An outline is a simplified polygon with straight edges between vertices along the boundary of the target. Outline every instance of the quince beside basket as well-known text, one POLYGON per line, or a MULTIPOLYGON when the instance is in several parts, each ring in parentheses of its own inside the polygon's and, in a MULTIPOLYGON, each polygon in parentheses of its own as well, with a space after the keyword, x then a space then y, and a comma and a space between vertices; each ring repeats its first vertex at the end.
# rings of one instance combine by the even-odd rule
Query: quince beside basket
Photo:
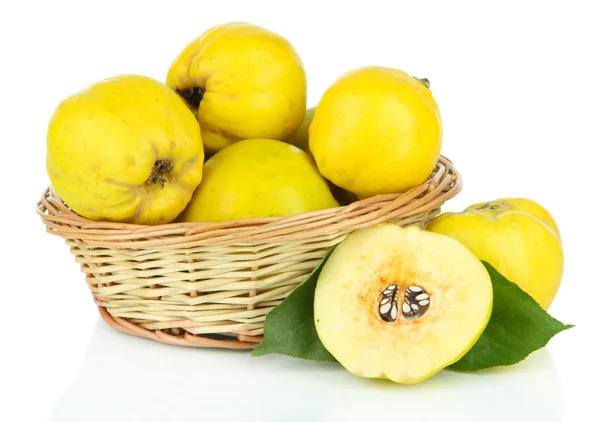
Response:
POLYGON ((64 238, 82 271, 102 318, 112 327, 122 332, 174 345, 241 349, 254 347, 262 341, 264 320, 268 312, 280 303, 318 266, 328 249, 342 241, 350 231, 389 221, 401 226, 416 225, 421 227, 438 214, 443 203, 458 194, 462 186, 461 178, 449 159, 442 156, 426 182, 404 193, 381 195, 342 206, 293 216, 238 220, 219 223, 174 223, 152 226, 94 221, 74 214, 49 187, 37 205, 37 211, 50 233, 64 238))

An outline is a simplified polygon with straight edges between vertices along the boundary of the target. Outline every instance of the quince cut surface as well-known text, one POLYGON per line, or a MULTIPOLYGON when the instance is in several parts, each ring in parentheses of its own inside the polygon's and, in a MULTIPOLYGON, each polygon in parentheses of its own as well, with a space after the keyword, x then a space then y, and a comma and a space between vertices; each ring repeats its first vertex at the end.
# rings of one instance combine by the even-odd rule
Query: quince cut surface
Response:
POLYGON ((479 259, 463 245, 449 237, 425 231, 416 227, 402 228, 390 223, 354 231, 338 245, 325 264, 317 282, 314 303, 314 317, 318 335, 327 350, 351 373, 365 378, 386 378, 398 383, 414 384, 431 377, 444 368, 460 359, 477 341, 488 323, 491 314, 493 298, 492 286, 489 274, 479 259))

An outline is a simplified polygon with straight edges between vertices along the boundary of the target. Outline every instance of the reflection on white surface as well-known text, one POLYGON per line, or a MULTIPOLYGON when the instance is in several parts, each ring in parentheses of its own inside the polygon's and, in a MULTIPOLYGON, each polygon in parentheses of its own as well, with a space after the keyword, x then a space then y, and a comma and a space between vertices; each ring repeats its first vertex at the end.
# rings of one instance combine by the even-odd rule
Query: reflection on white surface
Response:
POLYGON ((545 349, 535 353, 523 362, 513 367, 468 374, 444 371, 426 382, 411 387, 380 380, 368 380, 353 376, 336 364, 316 363, 276 355, 254 358, 246 351, 235 351, 186 348, 166 345, 112 331, 103 321, 98 321, 85 360, 77 378, 60 399, 52 412, 51 421, 169 422, 174 421, 344 421, 414 421, 459 422, 530 421, 559 422, 562 414, 562 391, 559 378, 550 355, 545 349))

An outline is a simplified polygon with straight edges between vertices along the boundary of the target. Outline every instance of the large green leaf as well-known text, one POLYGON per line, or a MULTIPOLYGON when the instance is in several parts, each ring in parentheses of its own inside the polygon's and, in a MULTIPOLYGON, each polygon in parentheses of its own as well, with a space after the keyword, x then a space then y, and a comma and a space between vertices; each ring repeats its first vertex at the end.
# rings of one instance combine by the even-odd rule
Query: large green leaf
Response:
POLYGON ((483 262, 491 277, 494 297, 492 315, 482 335, 472 348, 457 362, 450 367, 462 371, 472 371, 494 367, 511 365, 521 361, 534 351, 544 347, 552 337, 562 331, 574 326, 566 325, 552 317, 529 295, 517 285, 508 280, 491 265, 485 261, 483 262))
MULTIPOLYGON (((449 368, 461 371, 474 371, 499 366, 511 365, 521 361, 534 351, 544 347, 553 336, 574 326, 564 324, 552 317, 530 296, 517 285, 509 281, 488 263, 483 262, 491 278, 494 296, 492 315, 482 335, 471 349, 458 361, 449 368)), ((315 327, 313 308, 315 288, 321 271, 333 249, 333 247, 312 274, 279 305, 268 314, 265 323, 265 334, 263 342, 252 352, 253 356, 260 356, 275 353, 309 360, 335 362, 336 360, 325 348, 319 338, 315 327)))

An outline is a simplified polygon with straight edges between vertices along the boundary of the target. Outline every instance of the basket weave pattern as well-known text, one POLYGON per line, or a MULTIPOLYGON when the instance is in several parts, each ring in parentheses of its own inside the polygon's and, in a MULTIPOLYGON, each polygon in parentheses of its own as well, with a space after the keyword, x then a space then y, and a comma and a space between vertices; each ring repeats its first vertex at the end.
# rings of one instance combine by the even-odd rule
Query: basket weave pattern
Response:
POLYGON ((253 348, 262 340, 264 319, 267 313, 277 305, 313 271, 329 248, 338 243, 351 231, 384 222, 392 222, 401 226, 422 225, 439 213, 441 205, 461 191, 461 177, 448 159, 442 156, 428 181, 402 194, 381 195, 344 206, 292 216, 230 221, 222 223, 173 223, 155 226, 93 221, 75 214, 57 197, 51 188, 46 190, 37 205, 37 211, 50 233, 63 237, 86 277, 86 281, 102 317, 114 328, 127 333, 171 344, 202 347, 253 348))

